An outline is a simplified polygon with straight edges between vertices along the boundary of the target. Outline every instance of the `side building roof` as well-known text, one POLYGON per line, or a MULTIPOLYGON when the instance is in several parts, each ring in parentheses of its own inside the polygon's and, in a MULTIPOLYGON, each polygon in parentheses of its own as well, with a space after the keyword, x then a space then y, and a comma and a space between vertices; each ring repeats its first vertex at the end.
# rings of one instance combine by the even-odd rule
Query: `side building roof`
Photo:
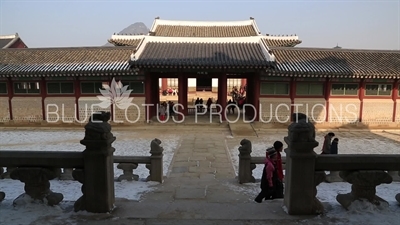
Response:
MULTIPOLYGON (((3 49, 11 47, 11 46, 19 40, 21 40, 22 41, 19 36, 17 32, 16 34, 10 35, 0 35, 0 49, 3 49)), ((26 48, 25 44, 24 45, 26 48)))
POLYGON ((20 77, 53 76, 65 76, 80 75, 84 76, 98 74, 131 74, 134 72, 129 69, 129 64, 128 62, 130 54, 135 50, 131 47, 77 47, 75 48, 48 48, 4 49, 0 49, 0 76, 5 77, 22 76, 20 77))
POLYGON ((273 75, 302 77, 316 77, 359 78, 400 78, 400 51, 378 50, 366 50, 319 48, 299 48, 276 47, 270 48, 276 59, 276 67, 267 71, 273 75))

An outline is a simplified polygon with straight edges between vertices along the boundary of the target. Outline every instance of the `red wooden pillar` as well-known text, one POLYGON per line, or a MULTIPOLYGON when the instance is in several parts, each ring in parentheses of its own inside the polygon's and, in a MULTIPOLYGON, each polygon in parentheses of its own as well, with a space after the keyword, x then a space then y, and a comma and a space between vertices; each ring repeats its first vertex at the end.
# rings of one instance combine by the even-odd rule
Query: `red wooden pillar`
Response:
POLYGON ((178 111, 184 115, 178 114, 178 120, 180 121, 184 119, 184 116, 188 115, 188 108, 187 110, 188 99, 187 94, 188 96, 188 78, 183 75, 184 74, 179 74, 178 79, 178 102, 179 104, 178 111))
POLYGON ((221 105, 222 109, 222 121, 225 121, 226 119, 225 114, 226 114, 227 98, 227 76, 225 72, 223 73, 222 73, 218 79, 218 94, 221 93, 219 96, 220 96, 219 104, 221 105))
POLYGON ((79 111, 80 110, 79 105, 79 99, 81 95, 81 90, 79 77, 77 75, 74 80, 75 99, 75 108, 76 112, 75 110, 76 121, 80 121, 80 117, 78 116, 80 116, 79 111))
POLYGON ((397 105, 397 99, 399 95, 399 81, 397 78, 394 82, 394 86, 392 90, 393 109, 393 113, 392 122, 396 122, 396 117, 397 109, 396 111, 397 105))
POLYGON ((40 81, 39 87, 41 91, 41 96, 42 112, 42 120, 46 120, 46 112, 45 99, 47 95, 47 92, 46 81, 44 77, 42 77, 40 81))
POLYGON ((289 96, 291 101, 290 112, 290 120, 293 121, 292 118, 293 113, 295 113, 295 108, 294 103, 295 105, 296 88, 296 78, 292 77, 290 78, 289 87, 289 96))
POLYGON ((8 101, 9 111, 10 121, 14 120, 13 119, 12 101, 13 95, 14 97, 14 92, 12 80, 11 78, 7 78, 7 85, 8 101))
POLYGON ((359 92, 360 107, 359 118, 359 122, 362 122, 363 106, 363 102, 365 94, 365 79, 361 79, 360 83, 358 84, 360 85, 359 92))
POLYGON ((145 74, 145 105, 146 103, 145 110, 146 115, 145 117, 147 122, 153 118, 154 114, 154 110, 153 110, 155 107, 152 97, 152 86, 151 82, 152 80, 150 74, 146 73, 145 74))
POLYGON ((330 122, 329 119, 329 108, 330 104, 329 100, 331 92, 331 83, 332 83, 330 78, 326 78, 324 92, 324 97, 326 102, 326 106, 325 108, 326 112, 325 116, 326 116, 325 120, 326 122, 330 122))
POLYGON ((247 83, 247 79, 246 78, 242 78, 241 81, 241 86, 244 87, 247 83))
POLYGON ((168 82, 167 78, 162 78, 161 92, 162 94, 162 91, 167 89, 168 87, 168 82))
MULTIPOLYGON (((252 75, 250 78, 249 76, 247 83, 246 100, 246 104, 253 104, 254 102, 254 82, 254 78, 252 75)), ((245 111, 245 116, 252 119, 254 116, 253 112, 253 108, 248 106, 242 109, 246 110, 245 111)))
POLYGON ((260 81, 261 83, 260 77, 260 73, 256 73, 254 76, 254 97, 253 106, 255 107, 254 118, 255 121, 259 121, 259 108, 260 90, 260 81))

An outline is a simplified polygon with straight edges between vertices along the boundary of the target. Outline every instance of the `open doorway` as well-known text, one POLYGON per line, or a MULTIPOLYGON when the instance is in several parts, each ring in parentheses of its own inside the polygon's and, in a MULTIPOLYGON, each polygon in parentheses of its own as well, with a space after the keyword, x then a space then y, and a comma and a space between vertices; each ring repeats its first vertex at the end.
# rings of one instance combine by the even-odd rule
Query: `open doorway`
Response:
POLYGON ((212 78, 196 78, 196 91, 212 91, 212 78))

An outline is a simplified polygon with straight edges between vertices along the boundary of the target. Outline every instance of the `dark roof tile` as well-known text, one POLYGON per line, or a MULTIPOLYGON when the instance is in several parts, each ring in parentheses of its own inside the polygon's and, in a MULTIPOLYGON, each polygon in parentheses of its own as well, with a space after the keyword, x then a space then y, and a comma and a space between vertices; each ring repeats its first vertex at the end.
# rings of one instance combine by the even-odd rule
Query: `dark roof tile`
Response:
POLYGON ((7 39, 0 39, 0 49, 4 48, 6 46, 12 41, 14 40, 14 38, 11 38, 7 39))
POLYGON ((266 43, 268 46, 269 47, 295 47, 297 45, 302 43, 302 41, 297 39, 277 39, 265 38, 266 43))
POLYGON ((276 59, 276 69, 270 71, 276 74, 287 75, 288 73, 293 74, 299 74, 325 76, 336 76, 363 77, 386 77, 391 78, 396 77, 400 77, 400 51, 370 50, 331 49, 315 48, 290 48, 277 47, 273 48, 270 48, 274 54, 276 59))
POLYGON ((136 48, 140 43, 142 39, 110 39, 107 41, 115 46, 131 46, 136 48))
POLYGON ((83 72, 81 73, 100 71, 125 71, 129 69, 128 63, 129 57, 135 49, 131 47, 80 47, 76 48, 55 48, 23 49, 0 49, 0 76, 24 74, 30 75, 45 72, 57 74, 57 72, 66 73, 83 72))
POLYGON ((142 54, 135 61, 131 61, 131 67, 138 67, 169 66, 177 66, 181 67, 190 66, 203 66, 216 67, 225 66, 229 67, 244 66, 267 67, 272 65, 272 62, 267 61, 259 43, 172 43, 148 42, 144 47, 142 54))
POLYGON ((258 35, 256 31, 252 25, 230 26, 188 26, 166 25, 158 25, 155 30, 155 36, 176 37, 239 37, 256 36, 258 35))

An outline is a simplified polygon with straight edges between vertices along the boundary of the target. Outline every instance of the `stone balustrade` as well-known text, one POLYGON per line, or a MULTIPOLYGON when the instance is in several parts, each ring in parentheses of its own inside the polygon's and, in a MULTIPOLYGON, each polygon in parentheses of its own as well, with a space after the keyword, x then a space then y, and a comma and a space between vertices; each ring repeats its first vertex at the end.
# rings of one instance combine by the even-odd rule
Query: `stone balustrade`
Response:
MULTIPOLYGON (((348 194, 337 194, 336 199, 344 208, 348 209, 356 200, 366 200, 375 205, 383 205, 388 204, 385 200, 376 195, 376 186, 383 184, 387 184, 399 180, 400 162, 400 154, 373 154, 319 155, 314 152, 314 148, 318 146, 319 143, 315 141, 315 128, 313 124, 309 122, 304 114, 299 113, 293 117, 293 121, 297 121, 288 126, 288 136, 283 138, 289 147, 285 150, 286 155, 285 166, 285 190, 284 207, 289 215, 304 215, 321 214, 324 212, 324 208, 320 201, 316 198, 317 192, 317 186, 324 181, 330 182, 343 181, 353 184, 351 190, 348 194), (331 171, 327 177, 325 171, 331 171)), ((241 141, 239 149, 239 183, 255 182, 252 172, 256 164, 263 164, 263 157, 251 157, 251 142, 245 139, 241 141)), ((400 192, 394 197, 400 204, 400 192)))
MULTIPOLYGON (((82 196, 75 202, 74 207, 75 211, 79 211, 83 210, 94 213, 103 213, 113 211, 115 201, 114 180, 114 163, 120 163, 117 167, 123 170, 123 175, 119 176, 119 180, 131 180, 135 179, 133 171, 139 163, 144 163, 150 171, 150 175, 146 180, 163 182, 163 149, 160 145, 162 141, 155 139, 151 142, 150 149, 150 156, 131 157, 121 156, 112 156, 115 150, 111 145, 116 139, 111 132, 111 126, 107 122, 109 119, 109 113, 102 112, 93 116, 92 120, 85 126, 85 138, 79 142, 87 148, 82 152, 54 151, 0 151, 0 178, 8 178, 19 180, 25 184, 24 188, 25 192, 21 196, 14 200, 13 204, 21 204, 25 195, 33 199, 38 200, 49 205, 56 205, 63 200, 63 195, 60 193, 51 192, 49 180, 57 178, 65 180, 74 179, 82 184, 82 196), (3 166, 7 168, 4 174, 3 166)), ((0 191, 0 202, 5 198, 6 193, 0 191)))

